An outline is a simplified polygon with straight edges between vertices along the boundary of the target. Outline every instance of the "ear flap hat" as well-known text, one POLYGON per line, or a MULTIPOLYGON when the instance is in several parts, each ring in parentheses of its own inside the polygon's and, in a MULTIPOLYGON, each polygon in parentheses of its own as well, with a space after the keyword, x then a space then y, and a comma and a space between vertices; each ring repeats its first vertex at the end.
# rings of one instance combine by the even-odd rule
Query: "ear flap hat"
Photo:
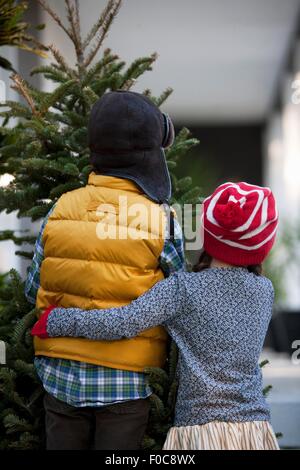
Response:
POLYGON ((174 139, 174 127, 169 116, 161 112, 158 107, 154 105, 150 99, 141 94, 122 90, 107 93, 94 104, 90 116, 88 133, 92 164, 97 173, 129 179, 135 182, 149 198, 158 203, 168 202, 171 196, 171 182, 165 156, 164 149, 172 144, 174 139))

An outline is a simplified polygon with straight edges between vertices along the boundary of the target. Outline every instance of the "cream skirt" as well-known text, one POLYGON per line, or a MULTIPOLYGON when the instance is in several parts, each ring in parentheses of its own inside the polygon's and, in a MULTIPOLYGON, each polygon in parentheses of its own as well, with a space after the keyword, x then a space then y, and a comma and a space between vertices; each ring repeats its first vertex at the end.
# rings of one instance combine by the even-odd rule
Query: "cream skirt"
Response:
POLYGON ((235 423, 214 421, 203 425, 199 425, 182 427, 172 427, 169 431, 164 445, 163 450, 278 450, 279 448, 275 434, 271 426, 267 421, 239 422, 235 423))

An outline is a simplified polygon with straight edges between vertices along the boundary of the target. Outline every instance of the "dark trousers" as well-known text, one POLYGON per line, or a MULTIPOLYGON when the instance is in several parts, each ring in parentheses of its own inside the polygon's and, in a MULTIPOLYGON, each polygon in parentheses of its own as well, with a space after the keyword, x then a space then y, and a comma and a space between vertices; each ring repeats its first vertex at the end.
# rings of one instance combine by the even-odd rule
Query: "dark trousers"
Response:
POLYGON ((47 450, 86 450, 90 449, 99 450, 137 450, 140 448, 142 439, 147 425, 150 405, 149 398, 145 399, 139 399, 97 408, 91 407, 85 407, 81 408, 72 406, 59 400, 47 393, 45 394, 44 402, 46 417, 46 432, 47 450))

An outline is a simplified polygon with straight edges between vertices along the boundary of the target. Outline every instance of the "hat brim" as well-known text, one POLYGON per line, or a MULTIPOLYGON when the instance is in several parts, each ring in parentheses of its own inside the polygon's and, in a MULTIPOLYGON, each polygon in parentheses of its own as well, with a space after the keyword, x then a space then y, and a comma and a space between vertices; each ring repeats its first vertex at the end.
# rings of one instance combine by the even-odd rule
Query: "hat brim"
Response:
POLYGON ((134 181, 151 200, 160 203, 168 203, 171 197, 171 182, 164 151, 161 147, 156 149, 128 151, 129 152, 110 152, 106 154, 91 151, 91 161, 93 166, 96 171, 104 175, 119 177, 128 179, 134 181))

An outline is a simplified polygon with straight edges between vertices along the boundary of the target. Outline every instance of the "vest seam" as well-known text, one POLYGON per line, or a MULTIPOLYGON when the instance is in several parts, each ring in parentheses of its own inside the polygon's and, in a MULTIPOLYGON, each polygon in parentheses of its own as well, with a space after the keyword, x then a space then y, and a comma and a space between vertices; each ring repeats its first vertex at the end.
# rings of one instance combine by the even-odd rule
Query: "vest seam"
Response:
MULTIPOLYGON (((53 221, 68 222, 77 222, 88 223, 92 223, 96 224, 100 222, 100 221, 80 220, 75 219, 57 218, 53 218, 52 219, 51 214, 46 225, 47 227, 48 223, 49 222, 53 221)), ((116 224, 118 225, 110 225, 116 227, 118 230, 118 227, 127 228, 129 228, 128 225, 120 224, 116 224)), ((164 236, 160 237, 158 232, 158 238, 154 239, 160 241, 161 239, 165 240, 165 238, 164 236)), ((155 234, 155 232, 149 231, 146 232, 150 234, 155 234)), ((143 238, 139 240, 144 240, 144 238, 143 238)), ((166 225, 165 228, 166 229, 166 225)), ((166 230, 165 231, 166 234, 166 230)))
POLYGON ((146 272, 159 270, 163 271, 159 264, 159 260, 157 260, 158 264, 156 268, 147 268, 149 269, 141 268, 137 267, 133 265, 128 265, 121 262, 112 261, 96 260, 90 260, 78 258, 59 256, 55 256, 47 255, 46 254, 44 262, 47 259, 60 259, 74 261, 92 262, 96 263, 105 264, 111 264, 121 266, 128 268, 132 268, 140 270, 142 272, 146 272))
MULTIPOLYGON (((40 287, 39 290, 41 289, 46 293, 54 294, 63 295, 82 298, 87 300, 87 301, 91 302, 95 300, 99 300, 101 301, 102 300, 96 297, 89 297, 87 296, 74 294, 70 292, 62 291, 57 291, 53 289, 50 290, 43 287, 40 287)), ((117 300, 116 297, 112 297, 112 299, 105 299, 105 301, 113 300, 117 300)), ((136 299, 128 299, 128 304, 132 301, 136 299)), ((123 303, 119 306, 122 306, 127 305, 127 303, 123 303)), ((123 302, 124 298, 120 301, 123 302)), ((98 307, 96 307, 92 309, 96 309, 98 307)), ((79 308, 77 307, 72 307, 75 308, 79 308)), ((149 290, 151 288, 150 286, 149 290)))

